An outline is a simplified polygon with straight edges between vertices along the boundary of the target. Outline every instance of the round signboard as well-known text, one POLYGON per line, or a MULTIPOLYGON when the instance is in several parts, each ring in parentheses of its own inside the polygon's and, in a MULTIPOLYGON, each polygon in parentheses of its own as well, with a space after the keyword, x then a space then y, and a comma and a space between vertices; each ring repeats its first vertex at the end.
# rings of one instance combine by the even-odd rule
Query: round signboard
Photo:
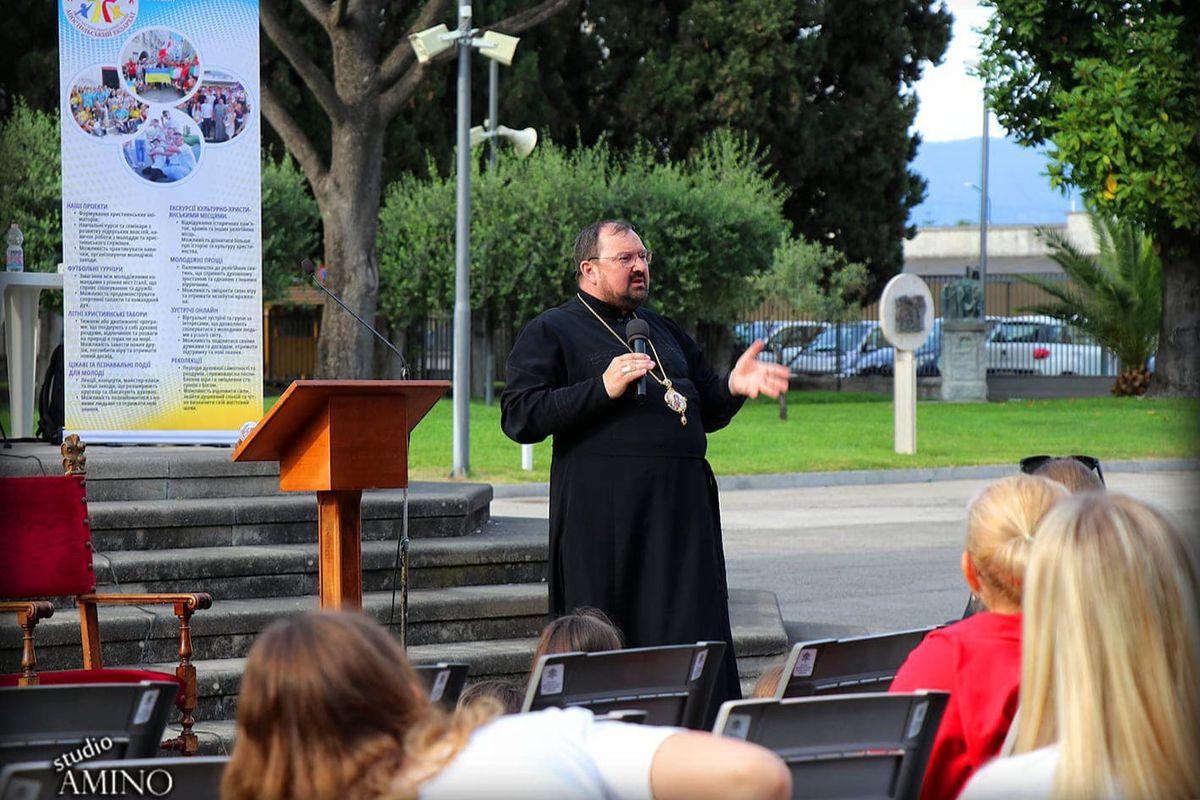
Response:
POLYGON ((934 318, 934 308, 932 295, 926 283, 919 276, 909 273, 902 273, 892 278, 885 287, 880 300, 880 325, 886 339, 898 350, 914 351, 924 344, 932 329, 934 318))

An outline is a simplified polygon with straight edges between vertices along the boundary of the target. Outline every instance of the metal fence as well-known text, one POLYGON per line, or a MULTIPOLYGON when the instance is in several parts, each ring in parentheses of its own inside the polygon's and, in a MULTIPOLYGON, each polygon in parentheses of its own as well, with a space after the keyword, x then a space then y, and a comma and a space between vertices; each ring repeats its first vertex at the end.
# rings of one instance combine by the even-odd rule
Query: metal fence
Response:
MULTIPOLYGON (((879 310, 877 302, 855 310, 846 320, 836 321, 814 319, 798 312, 784 299, 772 299, 747 312, 729 325, 703 325, 695 334, 713 363, 724 364, 758 337, 768 342, 768 357, 778 359, 795 375, 854 375, 891 374, 894 354, 878 329, 879 310)), ((1045 291, 1010 275, 989 275, 986 296, 989 330, 986 350, 989 373, 998 374, 1111 376, 1117 374, 1119 365, 1113 356, 1076 329, 1046 318, 1032 318, 1025 309, 1052 299, 1045 291)), ((274 306, 267 315, 264 373, 269 383, 281 384, 315 374, 317 361, 316 338, 320 328, 321 306, 274 306)), ((450 313, 438 313, 407 331, 392 331, 410 365, 413 379, 450 379, 452 374, 453 320, 450 313)), ((487 395, 487 388, 503 381, 504 366, 521 323, 504 321, 489 324, 475 315, 472 349, 472 381, 476 395, 487 395)), ((923 276, 933 295, 935 324, 932 336, 916 354, 919 375, 939 375, 941 300, 942 288, 958 276, 923 276)), ((1053 281, 1066 281, 1060 273, 1039 276, 1053 281)))
MULTIPOLYGON (((784 300, 770 300, 744 315, 732 328, 737 349, 743 349, 756 338, 768 343, 765 357, 787 365, 794 376, 892 374, 895 354, 878 328, 879 308, 876 302, 854 310, 847 319, 836 321, 814 319, 799 312, 784 300)), ((1078 329, 1047 317, 1033 315, 1028 308, 1054 299, 1041 288, 1010 275, 989 275, 986 288, 987 340, 985 347, 989 374, 1114 376, 1119 370, 1115 357, 1078 329)), ((923 276, 933 295, 934 330, 925 345, 915 352, 918 375, 938 376, 943 288, 958 276, 923 276)), ((1066 277, 1058 273, 1037 276, 1054 282, 1066 282, 1066 277)))

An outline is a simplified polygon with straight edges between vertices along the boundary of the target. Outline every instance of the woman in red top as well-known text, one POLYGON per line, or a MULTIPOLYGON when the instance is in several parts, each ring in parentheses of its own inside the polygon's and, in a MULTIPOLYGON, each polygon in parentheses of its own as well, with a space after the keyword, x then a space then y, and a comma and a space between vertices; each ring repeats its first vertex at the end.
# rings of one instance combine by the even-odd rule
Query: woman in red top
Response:
POLYGON ((969 504, 966 543, 960 563, 966 584, 988 610, 933 632, 911 653, 898 672, 890 688, 894 693, 926 689, 950 692, 950 697, 928 762, 920 800, 949 800, 956 797, 972 774, 1000 751, 1017 707, 1021 661, 1021 601, 1022 581, 1034 530, 1042 517, 1067 491, 1061 484, 1039 477, 1018 474, 993 483, 969 504))

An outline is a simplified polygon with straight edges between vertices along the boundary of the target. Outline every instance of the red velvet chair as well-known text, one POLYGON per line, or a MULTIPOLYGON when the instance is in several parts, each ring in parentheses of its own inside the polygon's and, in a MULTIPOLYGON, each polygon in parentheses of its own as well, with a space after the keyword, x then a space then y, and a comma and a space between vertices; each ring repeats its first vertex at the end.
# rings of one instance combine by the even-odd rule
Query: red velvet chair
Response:
POLYGON ((206 593, 97 594, 85 490, 85 447, 74 434, 62 444, 64 476, 0 478, 0 564, 0 613, 15 613, 24 637, 20 675, 0 675, 0 686, 132 682, 147 680, 169 680, 180 686, 176 702, 181 714, 181 735, 163 743, 163 748, 189 755, 197 752, 198 738, 192 730, 197 699, 196 671, 191 659, 190 618, 195 611, 211 607, 212 597, 206 593), (117 605, 170 604, 180 622, 179 663, 173 675, 149 670, 104 668, 97 609, 100 604, 117 605), (39 621, 54 614, 53 604, 44 598, 72 596, 80 612, 82 669, 37 672, 33 633, 39 621))

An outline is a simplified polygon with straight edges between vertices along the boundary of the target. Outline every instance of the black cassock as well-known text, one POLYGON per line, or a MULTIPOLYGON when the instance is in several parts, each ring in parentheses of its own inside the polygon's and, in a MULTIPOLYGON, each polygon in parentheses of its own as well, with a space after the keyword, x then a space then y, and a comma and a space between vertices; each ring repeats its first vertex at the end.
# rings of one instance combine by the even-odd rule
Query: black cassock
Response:
POLYGON ((723 681, 718 681, 713 704, 741 697, 729 621, 728 598, 716 482, 706 459, 706 433, 726 426, 745 400, 728 392, 727 379, 711 370, 697 344, 673 322, 645 309, 634 312, 649 325, 649 337, 657 352, 655 374, 662 378, 662 367, 676 390, 687 398, 686 425, 664 402, 664 387, 648 377, 645 400, 635 399, 636 383, 615 400, 608 398, 601 375, 615 356, 629 352, 622 342, 629 315, 588 295, 586 301, 622 339, 615 338, 577 298, 538 316, 521 331, 507 363, 507 385, 501 397, 503 431, 518 443, 535 443, 553 435, 550 493, 549 590, 551 615, 558 616, 582 606, 594 606, 609 614, 631 647, 719 640, 727 642, 723 681))

